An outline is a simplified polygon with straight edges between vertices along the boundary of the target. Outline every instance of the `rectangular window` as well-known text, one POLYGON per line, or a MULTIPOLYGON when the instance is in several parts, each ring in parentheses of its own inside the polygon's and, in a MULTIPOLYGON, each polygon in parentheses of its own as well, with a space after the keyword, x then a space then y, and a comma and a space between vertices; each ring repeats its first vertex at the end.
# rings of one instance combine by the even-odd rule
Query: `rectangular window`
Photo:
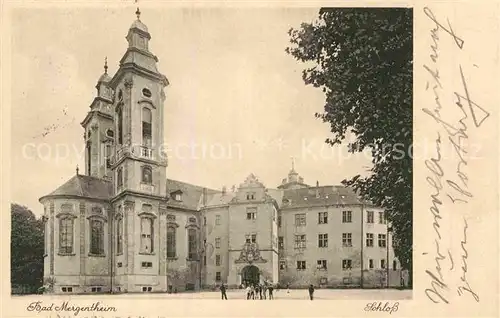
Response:
POLYGON ((378 213, 379 217, 379 224, 386 224, 385 214, 384 212, 380 212, 378 213))
POLYGON ((62 292, 68 292, 68 293, 72 292, 72 287, 63 287, 61 288, 62 292))
POLYGON ((342 211, 342 223, 352 223, 352 211, 342 211))
POLYGON ((117 265, 118 268, 121 268, 122 266, 122 262, 118 262, 117 265))
POLYGON ((302 214, 295 214, 295 226, 305 226, 306 224, 306 214, 304 213, 300 213, 302 214))
POLYGON ((246 209, 246 219, 249 220, 254 220, 256 219, 257 209, 258 208, 250 207, 246 209))
POLYGON ((176 228, 173 226, 168 226, 167 229, 167 258, 175 258, 176 256, 176 228))
POLYGON ((393 260, 393 270, 396 271, 397 269, 397 261, 395 260, 393 260))
POLYGON ((216 272, 216 276, 215 280, 218 282, 221 281, 221 272, 216 272))
POLYGON ((352 269, 352 260, 348 259, 344 259, 343 261, 342 259, 342 269, 344 270, 348 270, 352 269))
POLYGON ((381 269, 385 269, 386 267, 386 260, 385 259, 381 259, 380 265, 381 269))
POLYGON ((318 247, 323 248, 329 247, 328 246, 328 234, 319 234, 318 237, 318 247))
POLYGON ((73 251, 73 217, 62 217, 59 221, 59 228, 60 232, 59 241, 59 253, 64 254, 71 254, 73 251))
POLYGON ((141 265, 142 268, 152 268, 152 262, 142 262, 141 265))
POLYGON ((207 220, 206 216, 203 217, 204 223, 205 227, 207 224, 207 220))
POLYGON ((195 229, 189 229, 188 232, 188 259, 191 260, 196 260, 198 251, 197 250, 197 234, 195 229))
POLYGON ((318 260, 317 263, 317 268, 320 270, 327 270, 327 260, 318 260))
POLYGON ((279 236, 278 239, 278 248, 280 249, 284 249, 284 238, 283 236, 279 236))
POLYGON ((150 292, 152 291, 152 287, 150 286, 143 286, 142 289, 143 292, 150 292))
POLYGON ((221 264, 221 255, 216 255, 216 266, 220 266, 221 264))
POLYGON ((318 215, 318 224, 327 224, 328 222, 328 212, 319 212, 318 215))
POLYGON ((306 261, 297 261, 297 270, 306 270, 306 261))
POLYGON ((205 254, 203 257, 203 263, 206 267, 207 263, 207 259, 205 254))
POLYGON ((247 193, 247 200, 255 200, 255 193, 247 193))
POLYGON ((217 237, 216 239, 215 237, 215 246, 217 249, 221 248, 221 238, 217 237))
POLYGON ((143 253, 148 254, 153 252, 153 219, 148 217, 142 217, 141 220, 141 243, 140 252, 143 253))
POLYGON ((342 243, 343 247, 352 247, 352 233, 343 233, 342 236, 342 243))
POLYGON ((102 291, 102 287, 91 287, 91 292, 100 292, 102 291))
POLYGON ((285 270, 286 268, 286 261, 284 260, 280 260, 279 265, 280 270, 285 270))
POLYGON ((366 246, 369 247, 373 247, 374 242, 372 241, 374 241, 374 237, 373 233, 366 233, 366 246))
POLYGON ((373 259, 369 259, 369 269, 373 269, 374 267, 374 263, 373 259))
POLYGON ((280 214, 278 217, 278 227, 281 227, 282 223, 282 218, 280 214))
POLYGON ((304 234, 300 235, 295 235, 295 249, 305 249, 306 247, 306 235, 304 234))
POLYGON ((216 215, 216 220, 215 221, 216 225, 220 225, 221 223, 221 216, 220 215, 216 215))
POLYGON ((257 241, 256 237, 257 239, 257 234, 252 234, 251 237, 251 241, 252 243, 256 243, 257 241))
POLYGON ((378 234, 378 246, 382 248, 385 248, 386 246, 386 234, 378 234))
POLYGON ((372 211, 367 211, 367 223, 374 223, 374 212, 372 211))

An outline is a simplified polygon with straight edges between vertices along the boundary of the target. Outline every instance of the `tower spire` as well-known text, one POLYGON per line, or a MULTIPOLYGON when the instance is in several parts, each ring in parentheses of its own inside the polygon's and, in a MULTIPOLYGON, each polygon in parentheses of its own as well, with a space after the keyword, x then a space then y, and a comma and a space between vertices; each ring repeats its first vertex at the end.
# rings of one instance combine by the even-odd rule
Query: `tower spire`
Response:
POLYGON ((141 21, 140 20, 140 17, 141 13, 139 7, 138 7, 135 13, 137 16, 137 20, 141 21))
POLYGON ((107 74, 108 67, 107 62, 107 57, 106 55, 105 60, 104 66, 105 74, 107 74))
POLYGON ((295 157, 292 156, 291 159, 292 164, 292 168, 291 171, 296 171, 294 169, 295 157))

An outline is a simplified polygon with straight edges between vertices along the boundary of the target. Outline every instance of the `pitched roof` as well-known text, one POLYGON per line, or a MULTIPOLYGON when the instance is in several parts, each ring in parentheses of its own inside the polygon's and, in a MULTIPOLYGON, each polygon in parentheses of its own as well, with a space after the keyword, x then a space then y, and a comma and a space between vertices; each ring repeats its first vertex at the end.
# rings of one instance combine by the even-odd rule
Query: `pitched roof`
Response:
POLYGON ((282 208, 289 208, 306 207, 330 205, 344 205, 367 204, 361 200, 352 188, 341 186, 323 186, 319 187, 314 187, 299 189, 284 190, 283 200, 287 199, 291 202, 288 204, 282 204, 282 208))
MULTIPOLYGON (((167 179, 167 192, 169 195, 180 190, 182 192, 182 196, 181 201, 177 201, 172 199, 168 201, 167 205, 170 207, 175 207, 192 210, 197 210, 199 207, 203 198, 203 193, 205 188, 187 183, 171 179, 167 179)), ((220 191, 210 189, 206 189, 207 196, 216 193, 220 191)))
POLYGON ((83 175, 75 175, 65 183, 49 194, 39 199, 40 200, 47 197, 58 196, 72 196, 102 200, 109 200, 112 195, 112 183, 106 180, 94 177, 83 175))

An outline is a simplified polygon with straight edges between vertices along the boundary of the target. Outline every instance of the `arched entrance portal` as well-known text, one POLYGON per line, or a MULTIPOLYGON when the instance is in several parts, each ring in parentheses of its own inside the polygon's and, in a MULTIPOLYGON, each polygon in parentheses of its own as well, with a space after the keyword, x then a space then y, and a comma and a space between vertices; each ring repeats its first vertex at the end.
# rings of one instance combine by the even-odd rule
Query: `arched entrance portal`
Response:
POLYGON ((260 278, 260 272, 258 268, 254 265, 248 265, 242 269, 241 274, 242 279, 242 283, 246 285, 254 285, 259 284, 260 278))

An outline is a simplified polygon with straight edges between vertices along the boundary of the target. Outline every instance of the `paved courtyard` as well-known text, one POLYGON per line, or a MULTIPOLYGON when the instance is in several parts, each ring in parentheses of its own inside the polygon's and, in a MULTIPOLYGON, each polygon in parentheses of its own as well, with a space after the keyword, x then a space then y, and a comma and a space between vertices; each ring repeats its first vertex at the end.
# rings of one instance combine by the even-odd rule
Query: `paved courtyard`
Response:
MULTIPOLYGON (((347 290, 319 289, 314 292, 314 299, 321 300, 349 300, 353 299, 358 300, 399 300, 412 299, 412 290, 397 290, 391 289, 383 290, 369 290, 353 289, 347 290)), ((184 299, 220 299, 221 295, 220 292, 200 292, 198 293, 164 294, 150 295, 154 297, 163 297, 173 299, 177 298, 184 299)), ((308 291, 305 289, 287 291, 282 289, 283 290, 274 291, 274 299, 278 300, 295 299, 309 299, 308 291)), ((228 299, 246 299, 246 293, 242 290, 229 290, 227 293, 228 299)))
MULTIPOLYGON (((314 300, 407 300, 412 299, 412 290, 378 289, 345 289, 341 290, 329 289, 317 289, 314 294, 314 300)), ((146 293, 118 294, 112 296, 119 298, 138 298, 161 299, 221 299, 221 292, 213 291, 205 291, 203 292, 181 293, 174 294, 160 293, 146 293)), ((297 289, 288 291, 283 289, 274 292, 274 299, 277 300, 304 300, 308 299, 308 292, 306 289, 298 290, 297 289)), ((228 300, 235 299, 247 299, 244 290, 228 290, 227 294, 228 300)), ((95 294, 72 296, 82 298, 90 297, 95 298, 95 294)), ((39 296, 44 297, 53 297, 49 295, 39 296)))

